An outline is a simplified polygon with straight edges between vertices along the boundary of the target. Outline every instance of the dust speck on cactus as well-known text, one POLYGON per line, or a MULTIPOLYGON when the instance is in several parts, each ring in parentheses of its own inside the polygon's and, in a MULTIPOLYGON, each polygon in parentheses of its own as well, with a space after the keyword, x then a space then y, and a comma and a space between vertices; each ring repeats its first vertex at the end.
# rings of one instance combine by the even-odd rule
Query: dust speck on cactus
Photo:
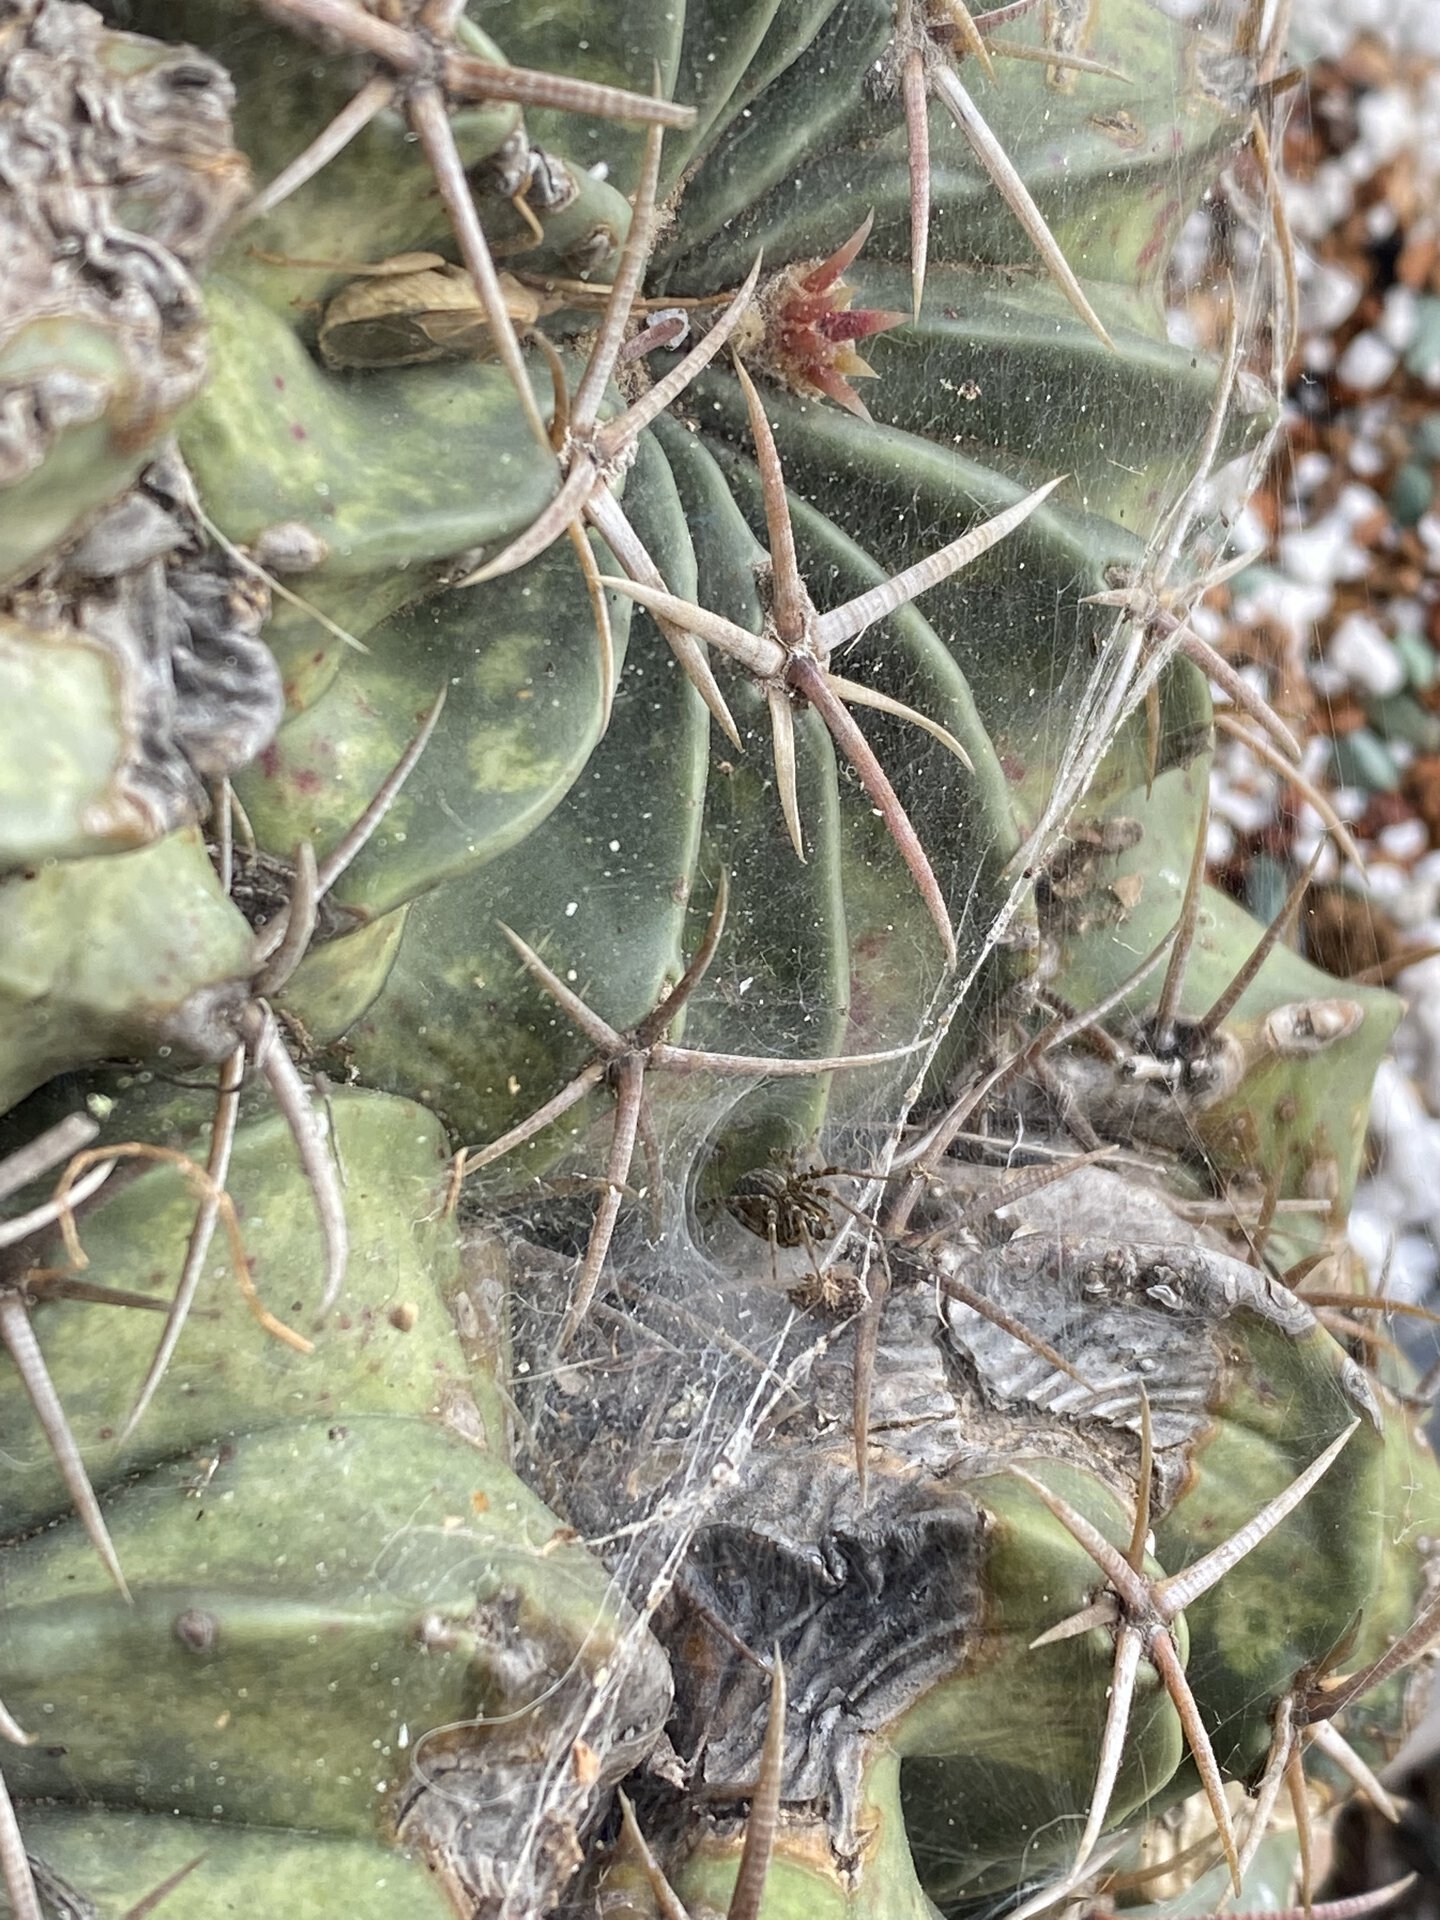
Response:
POLYGON ((1148 1, 779 0, 0 0, 0 1374, 0 1876, 12 1920, 275 1913, 298 1919, 922 1920, 1241 1906, 1350 1920, 1404 1892, 1325 1899, 1321 1832, 1346 1791, 1373 1798, 1428 1684, 1440 1481, 1345 1233, 1371 1088, 1398 1013, 1385 991, 1332 980, 1290 946, 1303 877, 1265 928, 1204 882, 1216 730, 1243 736, 1330 820, 1285 722, 1191 623, 1196 596, 1235 571, 1208 482, 1266 454, 1294 273, 1270 158, 1287 75, 1263 6, 1217 0, 1183 23, 1148 1), (1223 317, 1211 352, 1168 340, 1162 278, 1180 226, 1218 181, 1263 240, 1208 305, 1223 317))

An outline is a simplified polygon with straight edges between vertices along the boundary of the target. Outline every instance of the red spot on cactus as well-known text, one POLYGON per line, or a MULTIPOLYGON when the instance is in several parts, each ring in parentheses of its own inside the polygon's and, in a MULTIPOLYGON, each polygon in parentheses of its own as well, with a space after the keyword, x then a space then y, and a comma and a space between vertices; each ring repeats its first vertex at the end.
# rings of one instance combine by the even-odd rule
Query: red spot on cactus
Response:
POLYGON ((297 422, 292 422, 290 426, 290 435, 297 441, 303 442, 308 439, 307 430, 297 422))
POLYGON ((745 360, 793 391, 811 397, 824 396, 866 420, 869 413, 850 382, 855 378, 874 377, 874 371, 854 348, 856 342, 900 324, 908 316, 896 311, 851 307, 855 290, 842 278, 868 239, 874 217, 872 213, 846 243, 825 259, 798 263, 784 270, 760 290, 752 320, 738 337, 745 360))

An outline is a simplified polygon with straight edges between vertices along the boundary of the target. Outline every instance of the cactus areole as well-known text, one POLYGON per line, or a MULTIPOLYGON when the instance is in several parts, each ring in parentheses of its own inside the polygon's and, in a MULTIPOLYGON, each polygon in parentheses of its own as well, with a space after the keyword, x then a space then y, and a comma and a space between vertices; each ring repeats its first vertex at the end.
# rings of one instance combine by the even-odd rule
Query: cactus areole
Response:
POLYGON ((1225 552, 1205 482, 1263 453, 1289 318, 1269 159, 1284 59, 1255 6, 1216 4, 1184 24, 1148 0, 663 0, 0 0, 0 1871, 11 1920, 612 1917, 873 1920, 1140 1907, 1186 1882, 1200 1907, 1310 1899, 1271 1823, 1282 1789, 1301 1829, 1397 1748, 1421 1691, 1440 1484, 1399 1389, 1355 1330, 1369 1304, 1343 1242, 1374 1072, 1399 1012, 1385 993, 1323 976, 1291 946, 1301 887, 1268 930, 1203 882, 1213 698, 1306 791, 1286 721, 1193 630, 1189 611, 1225 552), (1219 180, 1261 237, 1213 286, 1211 351, 1167 339, 1163 279, 1179 229, 1219 180))

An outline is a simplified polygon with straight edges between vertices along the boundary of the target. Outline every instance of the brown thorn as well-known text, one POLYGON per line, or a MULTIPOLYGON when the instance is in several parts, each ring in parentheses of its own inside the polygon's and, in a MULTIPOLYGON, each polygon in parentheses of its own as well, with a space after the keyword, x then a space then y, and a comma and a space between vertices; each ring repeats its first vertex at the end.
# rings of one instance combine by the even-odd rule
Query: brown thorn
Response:
MULTIPOLYGON (((684 128, 695 124, 695 109, 622 89, 534 69, 515 67, 448 50, 444 53, 441 79, 445 93, 458 98, 496 100, 578 114, 684 128)), ((347 0, 263 0, 267 11, 284 19, 297 20, 348 41, 385 62, 401 75, 425 73, 434 58, 432 48, 425 40, 347 0)))
POLYGON ((722 938, 728 912, 729 890, 728 870, 721 867, 717 881, 714 900, 700 944, 672 991, 642 1019, 635 1031, 635 1040, 638 1048, 647 1052, 666 1035, 674 1020, 706 975, 722 938))
POLYGON ((631 1801, 621 1788, 618 1794, 622 1818, 622 1830, 626 1841, 636 1854, 654 1899, 661 1920, 692 1920, 686 1908, 675 1893, 638 1825, 631 1801))
POLYGON ((727 1909, 726 1920, 759 1920, 778 1828, 784 1766, 786 1691, 783 1662, 778 1642, 774 1647, 769 1708, 758 1779, 751 1803, 739 1868, 727 1909))
POLYGON ((1120 1621, 1119 1605, 1113 1593, 1107 1592, 1097 1601, 1068 1617, 1034 1638, 1028 1645, 1031 1651, 1074 1638, 1095 1630, 1115 1631, 1120 1621))
POLYGON ((868 1454, 873 1386, 879 1338, 886 1300, 891 1289, 891 1272, 884 1239, 877 1235, 874 1243, 879 1254, 879 1264, 870 1266, 867 1275, 868 1298, 860 1316, 856 1332, 852 1396, 852 1432, 860 1504, 864 1508, 868 1499, 868 1454))
POLYGON ((1132 1569, 1124 1554, 1102 1535, 1097 1528, 1066 1501, 1029 1472, 1017 1466, 1011 1466, 1007 1471, 1032 1491, 1094 1561, 1114 1589, 1123 1605, 1142 1617, 1151 1610, 1151 1591, 1149 1583, 1132 1569))
POLYGON ((245 1068, 245 1047, 237 1046, 221 1065, 219 1087, 212 1121, 211 1142, 205 1169, 211 1188, 202 1194, 191 1230, 178 1286, 156 1349, 119 1437, 122 1444, 133 1435, 171 1361, 198 1289, 220 1211, 218 1195, 225 1190, 239 1110, 239 1095, 245 1068))
POLYGON ((348 1262, 348 1232, 345 1209, 332 1154, 327 1145, 311 1102, 310 1091, 295 1064, 269 1008, 260 1002, 252 1003, 247 1022, 253 1057, 290 1131, 316 1211, 325 1251, 324 1280, 315 1324, 323 1323, 340 1295, 348 1262))
MULTIPOLYGON (((313 603, 295 591, 257 561, 242 547, 233 542, 205 512, 192 488, 186 503, 209 535, 236 564, 265 583, 270 593, 292 606, 348 647, 364 656, 371 651, 366 645, 313 603)), ((255 851, 255 838, 247 814, 232 790, 232 809, 249 851, 255 851)))
POLYGON ((771 583, 774 625, 781 639, 792 647, 802 642, 813 614, 810 599, 800 575, 785 484, 773 433, 757 390, 739 358, 733 364, 745 398, 761 485, 771 563, 771 583))
POLYGON ((1218 709, 1214 714, 1215 727, 1238 741, 1297 790, 1314 809, 1328 829, 1346 858, 1353 862, 1362 875, 1366 873, 1365 856, 1327 795, 1297 766, 1282 756, 1263 735, 1251 733, 1235 715, 1218 709))
POLYGON ((1210 813, 1209 782, 1202 789, 1199 823, 1175 935, 1152 1022, 1154 1050, 1158 1055, 1168 1054, 1174 1045, 1175 1024, 1190 956, 1199 926, 1201 896, 1205 875, 1210 813))
POLYGON ((557 1352, 565 1353, 581 1325, 597 1290, 618 1218, 633 1158, 639 1121, 645 1063, 643 1055, 633 1053, 623 1057, 615 1071, 615 1122, 605 1173, 606 1185, 582 1262, 576 1276, 571 1299, 557 1342, 557 1352))
POLYGON ((1293 1815, 1300 1868, 1301 1906, 1305 1920, 1313 1920, 1314 1864, 1313 1825, 1301 1751, 1299 1741, 1292 1741, 1285 1762, 1285 1777, 1293 1815))
POLYGON ((1410 1664, 1426 1650, 1440 1631, 1440 1596, 1436 1596, 1421 1612, 1410 1628, 1381 1655, 1350 1677, 1318 1691, 1304 1702, 1300 1716, 1306 1724, 1333 1717, 1410 1664))
POLYGON ((591 455, 581 446, 573 450, 570 466, 557 493, 530 524, 491 559, 469 573, 456 583, 458 587, 467 588, 504 576, 531 562, 549 549, 567 527, 577 520, 594 492, 603 485, 602 477, 591 455))
POLYGON ((961 42, 965 53, 975 58, 990 81, 997 84, 998 78, 988 46, 964 0, 937 0, 938 5, 961 42))
POLYGON ((211 785, 211 819, 215 841, 214 863, 221 890, 227 896, 231 894, 234 877, 234 819, 231 806, 231 783, 227 777, 221 777, 211 785))
MULTIPOLYGON (((98 1162, 103 1162, 107 1171, 122 1159, 138 1159, 175 1168, 195 1193, 213 1195, 225 1225, 234 1275, 251 1313, 268 1333, 302 1354, 312 1353, 313 1344, 278 1320, 260 1301, 249 1265, 234 1203, 226 1190, 216 1188, 204 1168, 182 1151, 148 1142, 130 1141, 87 1150, 69 1163, 57 1189, 56 1201, 63 1209, 58 1219, 72 1266, 82 1270, 89 1264, 75 1230, 73 1212, 84 1185, 84 1170, 98 1162)), ((248 1016, 259 1003, 252 1003, 248 1016)))
MULTIPOLYGON (((229 805, 233 828, 237 831, 247 853, 253 856, 258 852, 258 841, 250 818, 232 783, 227 782, 229 805)), ((360 651, 369 652, 356 640, 354 644, 360 651)))
POLYGON ((1154 1590, 1154 1605, 1168 1623, 1220 1580, 1294 1511, 1333 1464, 1358 1429, 1360 1421, 1357 1417, 1279 1494, 1266 1503, 1230 1537, 1181 1572, 1158 1581, 1154 1590))
MULTIPOLYGON (((629 576, 630 582, 665 591, 665 581, 612 494, 606 489, 591 496, 586 507, 586 517, 601 534, 629 576)), ((693 635, 662 618, 658 622, 661 632, 718 725, 738 751, 741 747, 739 731, 716 681, 703 647, 693 635)))
POLYGON ((1281 83, 1295 84, 1300 76, 1293 69, 1278 81, 1274 78, 1276 68, 1286 56, 1293 8, 1291 0, 1278 0, 1265 43, 1260 50, 1256 65, 1261 83, 1275 92, 1281 90, 1281 83))
POLYGON ((1217 1032, 1254 980, 1275 947, 1289 932, 1312 883, 1326 844, 1322 839, 1304 870, 1292 886, 1278 913, 1264 931, 1249 957, 1199 1023, 1200 1030, 1208 1039, 1217 1032))
POLYGON ((1135 1511, 1127 1560, 1136 1573, 1141 1575, 1150 1531, 1152 1480, 1154 1461, 1153 1434, 1150 1402, 1142 1380, 1139 1386, 1140 1420, 1140 1457, 1137 1470, 1135 1511))
POLYGON ((1163 579, 1176 558, 1203 488, 1208 484, 1222 440, 1239 367, 1241 343, 1238 308, 1232 279, 1228 291, 1225 346, 1198 459, 1192 462, 1189 480, 1169 514, 1170 525, 1160 557, 1159 569, 1163 579))
POLYGON ((0 1250, 19 1244, 43 1228, 59 1222, 72 1260, 80 1268, 86 1264, 83 1254, 76 1258, 73 1219, 74 1210, 101 1187, 113 1171, 114 1160, 102 1160, 96 1165, 93 1154, 83 1175, 72 1180, 67 1176, 51 1200, 21 1215, 14 1216, 0 1223, 0 1250))
POLYGON ((996 57, 1043 64, 1050 68, 1076 72, 1110 79, 1125 85, 1133 84, 1132 78, 1121 69, 1091 58, 1050 48, 990 37, 985 44, 996 57))
POLYGON ((197 1869, 205 1862, 208 1856, 202 1853, 171 1873, 138 1902, 127 1910, 122 1920, 145 1920, 197 1869))
POLYGON ((1380 1889, 1334 1900, 1280 1909, 1268 1909, 1198 1916, 1196 1920, 1357 1920, 1382 1910, 1415 1884, 1418 1877, 1414 1872, 1380 1889))
POLYGON ((572 521, 566 530, 575 551, 590 603, 599 649, 601 718, 599 734, 603 737, 610 723, 617 681, 617 675, 613 633, 608 600, 601 578, 598 565, 583 526, 577 521, 572 521))
POLYGON ((767 635, 756 635, 723 616, 684 600, 665 589, 636 580, 602 574, 602 584, 636 601, 662 621, 667 621, 718 647, 759 679, 780 676, 790 656, 778 642, 767 635))
POLYGON ((1063 1373, 1090 1392, 1096 1391, 1093 1384, 1044 1339, 985 1296, 952 1275, 932 1271, 929 1276, 936 1288, 947 1297, 975 1312, 1059 1371, 1063 1373))
POLYGON ((1223 690, 1234 705, 1263 728, 1280 750, 1297 763, 1301 757, 1301 748, 1293 733, 1270 706, 1217 650, 1182 624, 1176 628, 1178 649, 1223 690))
POLYGON ((1329 1719, 1313 1722, 1307 1729, 1307 1738, 1335 1765, 1347 1775, 1357 1789, 1383 1817, 1396 1825, 1401 1817, 1397 1806, 1373 1771, 1329 1719))
MULTIPOLYGON (((960 1096, 911 1152, 906 1164, 921 1169, 938 1161, 964 1129, 969 1119, 984 1101, 1013 1083, 1049 1052, 1072 1039, 1103 1018, 1134 993, 1163 958, 1174 935, 1173 927, 1130 974, 1095 1006, 1081 1013, 1072 1013, 1052 1023, 1010 1059, 997 1066, 979 1082, 960 1096)), ((898 1198, 887 1221, 886 1231, 897 1235, 903 1231, 924 1183, 912 1181, 898 1198)))
POLYGON ((448 683, 442 685, 416 732, 362 813, 332 850, 317 866, 317 898, 324 898, 355 859, 381 823, 429 743, 444 707, 448 693, 448 683))
POLYGON ((301 841, 296 847, 289 903, 256 943, 255 958, 262 963, 252 978, 252 990, 261 998, 277 992, 291 977, 308 949, 315 928, 318 904, 318 871, 313 847, 309 841, 301 841))
POLYGON ((99 1132, 98 1124, 88 1113, 76 1112, 47 1128, 24 1146, 0 1160, 0 1201, 4 1200, 63 1163, 93 1140, 99 1132))
POLYGON ((35 1744, 36 1736, 27 1734, 9 1712, 2 1701, 0 1701, 0 1737, 14 1745, 25 1747, 35 1744))
POLYGON ((533 1137, 575 1105, 603 1080, 609 1062, 604 1059, 591 1061, 568 1085, 522 1122, 486 1147, 472 1150, 464 1157, 462 1177, 467 1177, 492 1163, 533 1137))
POLYGON ((551 380, 551 408, 550 437, 552 446, 558 453, 570 431, 571 401, 563 361, 553 342, 542 332, 536 331, 530 336, 546 362, 551 380))
POLYGON ((1247 1241, 1250 1264, 1263 1269, 1265 1251, 1273 1229, 1280 1200, 1280 1180, 1273 1168, 1266 1176, 1261 1206, 1252 1229, 1247 1230, 1237 1214, 1236 1218, 1247 1241))
POLYGON ((919 320, 928 264, 931 176, 927 78, 923 54, 916 48, 904 56, 901 81, 908 150, 912 309, 914 320, 919 320))
MULTIPOLYGON (((1187 1868, 1202 1862, 1200 1872, 1207 1872, 1218 1862, 1219 1856, 1214 1836, 1205 1836, 1176 1853, 1130 1872, 1107 1874, 1105 1888, 1107 1897, 1138 1891, 1158 1878, 1167 1877, 1183 1867, 1187 1868)), ((1207 1916, 1205 1920, 1237 1920, 1237 1917, 1217 1915, 1207 1916)))
POLYGON ((540 957, 520 936, 503 923, 497 923, 503 935, 515 951, 527 971, 539 982, 573 1022, 602 1053, 615 1058, 626 1051, 625 1037, 592 1010, 540 957))
POLYGON ((539 70, 497 66, 469 55, 449 54, 444 61, 444 87, 447 94, 459 98, 491 98, 566 112, 680 129, 692 127, 696 118, 695 108, 601 84, 571 79, 539 70))
POLYGON ((1075 311, 1106 347, 1114 351, 1116 346, 1089 301, 1018 171, 956 75, 948 67, 936 67, 931 82, 987 174, 1021 225, 1045 265, 1075 311))
POLYGON ((83 1526, 108 1574, 127 1603, 132 1597, 77 1444, 24 1306, 12 1295, 0 1295, 0 1341, 6 1346, 83 1526))
POLYGON ((594 427, 630 318, 632 303, 637 296, 651 249, 663 136, 663 128, 652 124, 647 132, 631 219, 604 313, 573 403, 574 431, 584 436, 594 427))
POLYGON ((923 846, 871 747, 843 703, 829 688, 823 669, 807 655, 791 654, 786 670, 786 681, 817 710, 839 748, 860 779, 913 878, 941 938, 948 967, 954 967, 958 959, 955 938, 940 887, 923 846))
POLYGON ((1281 1787, 1284 1785, 1286 1769, 1295 1740, 1294 1712, 1295 1702, 1293 1693, 1286 1693, 1280 1700, 1273 1715, 1271 1739, 1262 1776, 1255 1792, 1253 1809, 1240 1855, 1242 1881, 1267 1833, 1281 1787))
POLYGON ((762 266, 758 255, 747 276, 711 327, 683 358, 616 417, 599 428, 596 436, 600 449, 607 457, 617 457, 698 375, 711 362, 729 340, 749 306, 762 266))
POLYGON ((1146 795, 1147 801, 1151 798, 1155 780, 1158 774, 1162 739, 1162 709, 1158 681, 1152 681, 1146 689, 1145 698, 1146 740, 1146 795))
POLYGON ((803 1058, 745 1055, 705 1051, 658 1042, 652 1050, 652 1063, 661 1066, 672 1066, 683 1071, 706 1071, 734 1077, 764 1077, 791 1078, 813 1074, 864 1069, 911 1057, 930 1043, 923 1038, 898 1047, 857 1054, 803 1058))
POLYGON ((849 705, 859 705, 915 725, 935 739, 960 762, 967 772, 974 773, 973 761, 959 740, 943 726, 920 711, 876 689, 828 671, 827 678, 833 691, 849 705))
POLYGON ((1219 1765, 1168 1628, 1155 1631, 1148 1647, 1150 1660, 1157 1667, 1177 1713, 1219 1833, 1234 1892, 1240 1894, 1241 1884, 1236 1838, 1219 1765))
POLYGON ((1048 1163, 1004 1171, 982 1192, 968 1199, 963 1209, 963 1224, 970 1229, 1008 1207, 1067 1178, 1081 1169, 1112 1158, 1119 1149, 1111 1143, 1098 1146, 1084 1153, 1048 1163))
POLYGON ((1356 984, 1390 985, 1399 974, 1411 967, 1440 956, 1440 943, 1410 947, 1395 953, 1371 966, 1359 970, 1346 976, 1349 981, 1356 984))
POLYGON ((1063 474, 1049 481, 932 554, 818 619, 817 639, 827 655, 838 646, 868 630, 872 625, 973 563, 1026 521, 1065 480, 1063 474))
POLYGON ((0 1874, 12 1912, 12 1920, 44 1920, 44 1915, 12 1801, 0 1770, 0 1874))
POLYGON ((407 95, 407 115, 430 165, 464 262, 471 276, 499 356, 508 373, 532 433, 547 455, 552 454, 548 431, 538 409, 490 250, 478 217, 443 97, 435 86, 426 84, 413 87, 407 95))
POLYGON ((1284 307, 1285 323, 1284 337, 1279 344, 1277 357, 1284 366, 1293 357, 1299 338, 1299 306, 1298 277, 1294 244, 1285 203, 1285 197, 1261 114, 1257 111, 1252 117, 1251 136, 1265 191, 1265 202, 1270 214, 1271 230, 1281 265, 1281 275, 1285 291, 1284 307))
POLYGON ((66 1269, 29 1269, 18 1276, 15 1285, 17 1293, 29 1304, 39 1299, 64 1299, 122 1309, 165 1314, 169 1304, 162 1299, 128 1290, 111 1288, 74 1277, 66 1269))
POLYGON ((1091 1857, 1108 1815, 1124 1751, 1139 1664, 1144 1650, 1144 1636, 1138 1627, 1129 1622, 1122 1624, 1116 1637, 1109 1699, 1087 1820, 1066 1878, 1077 1879, 1091 1857))
POLYGON ((663 1206, 664 1193, 663 1180, 663 1157, 651 1107, 642 1087, 637 1118, 637 1136, 645 1160, 648 1191, 649 1207, 651 1238, 658 1242, 664 1227, 663 1206))
POLYGON ((239 229, 271 214, 281 203, 321 171, 395 99, 394 83, 379 75, 368 80, 319 135, 266 186, 240 213, 235 224, 239 229))
MULTIPOLYGON (((537 247, 543 245, 545 238, 544 226, 530 204, 524 189, 508 197, 509 203, 528 230, 532 246, 537 247)), ((529 250, 522 246, 514 250, 522 253, 529 250)))
POLYGON ((1035 10, 1040 0, 1007 0, 1007 4, 987 9, 983 16, 985 33, 990 34, 996 25, 1010 24, 1035 10))
POLYGON ((793 707, 785 687, 772 682, 766 686, 765 691, 771 726, 776 782, 785 824, 794 851, 801 864, 805 863, 803 834, 799 808, 793 707))

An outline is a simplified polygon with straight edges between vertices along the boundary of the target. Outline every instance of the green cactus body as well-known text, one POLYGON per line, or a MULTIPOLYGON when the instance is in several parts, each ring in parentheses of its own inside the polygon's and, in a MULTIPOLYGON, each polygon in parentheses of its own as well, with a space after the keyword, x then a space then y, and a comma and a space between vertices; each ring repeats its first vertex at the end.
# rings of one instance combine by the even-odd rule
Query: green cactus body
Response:
MULTIPOLYGON (((1026 11, 1003 28, 1039 58, 953 68, 956 21, 889 0, 474 5, 452 27, 295 0, 133 0, 123 24, 204 50, 161 49, 57 0, 23 0, 0 30, 0 64, 42 72, 91 202, 173 291, 116 315, 27 211, 28 94, 0 97, 0 203, 45 291, 0 315, 0 381, 40 423, 8 467, 0 563, 0 1075, 6 1154, 85 1107, 118 1164, 69 1217, 19 1174, 1 1247, 0 1699, 33 1743, 0 1750, 33 1867, 2 1846, 12 1912, 304 1915, 667 1915, 660 1873, 692 1916, 908 1920, 1024 1898, 1213 1780, 1261 1785, 1328 1678, 1381 1656, 1428 1590, 1440 1483, 1408 1420, 1281 1276, 1338 1244, 1396 1001, 1331 981, 1282 943, 1230 994, 1262 931, 1228 900, 1188 888, 1213 735, 1205 658, 1183 656, 1184 498, 1201 467, 1260 445, 1271 403, 1166 336, 1160 282, 1177 232, 1268 98, 1251 47, 1128 0, 1026 11), (930 261, 920 302, 902 99, 929 103, 930 261), (692 375, 640 422, 684 324, 731 347, 692 375), (1271 1211, 1251 1244, 1185 1212, 1247 1185, 1271 1211), (182 1271, 198 1290, 164 1373, 136 1403, 182 1271), (347 138, 286 195, 264 191, 338 113, 347 138), (74 72, 115 104, 110 150, 87 145, 74 72), (1010 167, 1009 206, 976 156, 978 110, 1010 167), (1078 283, 1052 281, 1034 247, 1059 247, 1078 283), (1067 1137, 1116 1163, 1066 1167, 1067 1137)), ((1412 1687, 1397 1676, 1353 1711, 1372 1759, 1400 1737, 1412 1687)), ((1246 1886, 1284 1887, 1290 1855, 1261 1847, 1246 1886)))

